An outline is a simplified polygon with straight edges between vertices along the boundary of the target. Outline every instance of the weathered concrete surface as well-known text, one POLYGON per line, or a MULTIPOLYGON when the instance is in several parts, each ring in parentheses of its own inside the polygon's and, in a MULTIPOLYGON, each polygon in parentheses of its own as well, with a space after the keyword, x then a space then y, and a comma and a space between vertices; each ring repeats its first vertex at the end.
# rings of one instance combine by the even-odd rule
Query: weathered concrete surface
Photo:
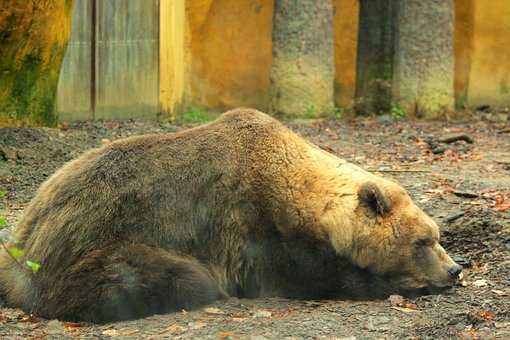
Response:
POLYGON ((333 11, 331 1, 327 0, 316 1, 312 0, 293 1, 289 0, 276 0, 273 15, 273 58, 270 79, 271 83, 270 92, 270 111, 275 114, 280 114, 288 116, 315 116, 332 111, 333 107, 334 62, 333 55, 333 11))
POLYGON ((454 0, 431 0, 427 1, 417 0, 399 0, 397 10, 393 81, 393 99, 405 112, 427 117, 434 117, 444 111, 452 110, 454 106, 454 51, 453 47, 454 35, 454 0))
POLYGON ((395 39, 395 32, 393 19, 395 15, 395 3, 391 0, 362 0, 360 3, 360 18, 357 64, 356 110, 360 113, 364 114, 373 113, 382 113, 391 111, 393 76, 393 62, 395 39))
POLYGON ((404 113, 420 116, 434 117, 443 112, 454 108, 454 0, 433 0, 425 2, 418 0, 383 0, 371 1, 365 0, 361 2, 358 65, 358 81, 356 95, 360 112, 377 113, 398 110, 404 113))

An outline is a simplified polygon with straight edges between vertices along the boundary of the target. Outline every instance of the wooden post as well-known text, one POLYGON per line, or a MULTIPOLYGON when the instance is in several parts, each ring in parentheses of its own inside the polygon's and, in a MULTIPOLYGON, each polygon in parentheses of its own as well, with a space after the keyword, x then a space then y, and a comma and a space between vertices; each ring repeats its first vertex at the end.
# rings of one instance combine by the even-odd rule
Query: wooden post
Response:
POLYGON ((182 101, 184 92, 185 50, 185 0, 160 0, 160 106, 162 115, 174 121, 178 108, 182 101))

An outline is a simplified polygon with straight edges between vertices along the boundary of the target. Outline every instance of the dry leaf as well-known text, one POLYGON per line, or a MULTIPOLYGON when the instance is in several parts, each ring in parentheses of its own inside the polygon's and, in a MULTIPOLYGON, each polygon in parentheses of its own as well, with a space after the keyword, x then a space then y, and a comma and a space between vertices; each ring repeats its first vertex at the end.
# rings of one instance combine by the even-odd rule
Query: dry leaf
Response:
POLYGON ((70 328, 78 328, 83 327, 83 324, 82 323, 72 322, 65 322, 63 323, 65 327, 70 328))
POLYGON ((510 209, 510 201, 506 200, 505 199, 503 196, 497 196, 496 199, 495 206, 494 204, 494 209, 501 212, 505 212, 506 210, 510 209))
POLYGON ((417 310, 417 305, 412 303, 404 303, 402 307, 409 309, 412 309, 417 310))
POLYGON ((133 335, 139 332, 139 330, 138 329, 130 328, 124 328, 119 330, 119 336, 128 336, 133 335))
POLYGON ((393 306, 402 306, 404 303, 404 299, 402 296, 398 295, 391 295, 388 299, 392 307, 393 306))
POLYGON ((115 337, 113 336, 118 336, 119 334, 118 330, 114 329, 108 329, 106 330, 105 330, 101 333, 104 335, 110 336, 115 337))
POLYGON ((234 333, 230 332, 220 332, 218 335, 219 339, 234 338, 234 333))
POLYGON ((173 324, 158 333, 161 335, 166 334, 174 334, 181 333, 185 330, 184 329, 183 327, 178 325, 179 324, 173 324))
POLYGON ((226 313, 215 307, 208 307, 204 309, 204 312, 208 314, 219 315, 223 315, 226 313))
POLYGON ((264 310, 257 310, 253 315, 254 318, 268 318, 272 316, 272 313, 270 311, 264 310))
POLYGON ((39 322, 39 319, 32 314, 28 314, 30 315, 23 315, 19 321, 22 322, 29 322, 34 323, 39 322))
POLYGON ((391 308, 402 312, 409 313, 417 313, 415 312, 421 313, 421 311, 416 309, 402 307, 398 307, 392 306, 391 308))
POLYGON ((493 320, 495 316, 495 314, 493 312, 489 311, 480 311, 478 314, 480 317, 488 321, 493 320))
POLYGON ((483 287, 487 286, 487 280, 481 279, 479 280, 477 280, 473 282, 473 285, 480 288, 483 287))

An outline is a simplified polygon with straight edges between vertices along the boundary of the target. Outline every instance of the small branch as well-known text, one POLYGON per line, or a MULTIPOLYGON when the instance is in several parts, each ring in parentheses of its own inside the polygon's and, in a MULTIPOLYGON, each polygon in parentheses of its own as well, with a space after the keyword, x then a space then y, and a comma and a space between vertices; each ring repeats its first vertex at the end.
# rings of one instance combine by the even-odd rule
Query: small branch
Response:
POLYGON ((462 191, 453 191, 453 194, 460 197, 469 198, 476 198, 480 197, 480 195, 476 193, 472 192, 462 191))
POLYGON ((460 134, 457 134, 448 136, 438 139, 439 142, 448 144, 451 143, 462 140, 463 141, 467 142, 468 144, 472 144, 474 143, 474 139, 470 136, 464 133, 460 134))

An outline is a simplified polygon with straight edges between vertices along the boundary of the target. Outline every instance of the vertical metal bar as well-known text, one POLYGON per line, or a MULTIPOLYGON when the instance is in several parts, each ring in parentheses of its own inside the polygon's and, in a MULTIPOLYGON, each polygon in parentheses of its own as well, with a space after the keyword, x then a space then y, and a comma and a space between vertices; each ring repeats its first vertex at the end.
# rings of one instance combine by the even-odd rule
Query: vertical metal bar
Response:
POLYGON ((97 0, 90 0, 92 5, 91 24, 91 77, 90 82, 91 80, 90 103, 91 111, 93 120, 95 119, 96 103, 96 65, 97 67, 96 58, 97 28, 96 30, 97 22, 97 0))

